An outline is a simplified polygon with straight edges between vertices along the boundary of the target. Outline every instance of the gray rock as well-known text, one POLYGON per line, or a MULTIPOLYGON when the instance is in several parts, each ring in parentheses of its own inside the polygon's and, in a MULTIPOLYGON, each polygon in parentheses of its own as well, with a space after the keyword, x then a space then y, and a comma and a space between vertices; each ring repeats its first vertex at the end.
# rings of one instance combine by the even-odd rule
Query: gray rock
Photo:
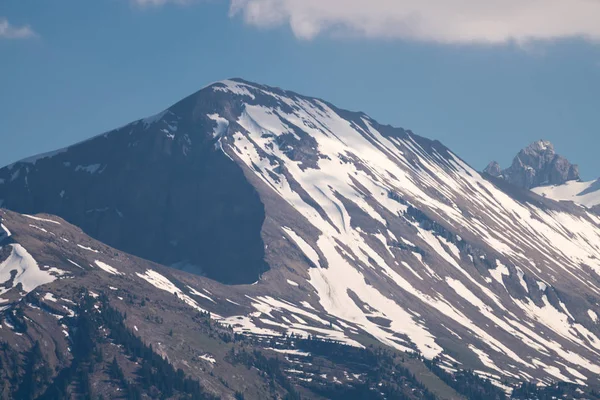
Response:
POLYGON ((501 177, 512 184, 522 188, 529 189, 545 185, 559 185, 568 181, 580 179, 578 166, 570 163, 567 159, 556 153, 553 145, 548 141, 540 140, 533 143, 518 153, 510 167, 501 171, 499 165, 495 162, 490 163, 484 171, 490 175, 497 177, 501 177))
POLYGON ((492 161, 484 170, 484 172, 494 177, 499 177, 502 175, 502 171, 500 166, 496 161, 492 161))

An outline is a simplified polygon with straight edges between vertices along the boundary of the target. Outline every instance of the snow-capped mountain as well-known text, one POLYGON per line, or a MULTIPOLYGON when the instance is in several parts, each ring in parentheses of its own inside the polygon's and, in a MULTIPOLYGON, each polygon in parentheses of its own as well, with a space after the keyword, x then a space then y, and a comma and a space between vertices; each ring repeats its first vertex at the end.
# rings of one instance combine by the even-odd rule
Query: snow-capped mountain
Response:
MULTIPOLYGON (((58 152, 19 162, 0 170, 0 200, 2 207, 29 214, 44 212, 61 216, 98 240, 132 254, 227 283, 247 283, 240 286, 226 286, 205 278, 178 272, 176 283, 147 271, 137 271, 136 280, 178 295, 193 310, 197 305, 240 333, 317 335, 359 347, 378 342, 400 351, 418 351, 427 358, 438 358, 449 372, 464 367, 501 383, 566 381, 583 385, 597 384, 600 368, 600 217, 574 204, 555 202, 501 179, 481 175, 443 145, 403 129, 383 125, 362 113, 344 111, 322 100, 237 79, 215 83, 153 117, 133 123, 58 152)), ((552 158, 569 180, 577 171, 552 158)))

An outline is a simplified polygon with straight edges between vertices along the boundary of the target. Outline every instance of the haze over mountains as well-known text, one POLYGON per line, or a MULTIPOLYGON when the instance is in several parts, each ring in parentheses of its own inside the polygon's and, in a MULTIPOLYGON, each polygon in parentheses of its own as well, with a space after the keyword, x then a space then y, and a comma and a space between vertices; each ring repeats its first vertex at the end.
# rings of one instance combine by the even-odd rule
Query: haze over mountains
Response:
MULTIPOLYGON (((264 377, 245 375, 235 362, 238 349, 231 341, 234 333, 254 339, 294 335, 332 340, 356 348, 380 345, 400 354, 412 353, 436 360, 439 370, 458 374, 467 369, 492 380, 502 394, 526 383, 550 385, 558 381, 579 385, 584 397, 600 383, 600 217, 590 208, 562 200, 573 200, 591 208, 594 183, 567 199, 556 193, 580 185, 578 168, 556 154, 551 144, 540 140, 519 153, 507 170, 492 163, 482 175, 442 144, 400 128, 382 125, 363 113, 344 111, 325 101, 235 78, 210 85, 151 118, 140 120, 62 150, 24 160, 0 169, 0 205, 4 210, 0 302, 6 327, 0 335, 13 346, 29 348, 38 340, 55 344, 43 351, 56 372, 69 366, 68 336, 55 329, 57 319, 71 335, 67 318, 76 318, 83 309, 67 305, 84 299, 81 288, 96 293, 98 310, 118 309, 127 315, 122 322, 137 337, 217 396, 231 397, 239 390, 251 398, 278 397, 292 392, 280 381, 268 390, 264 377), (25 337, 19 320, 36 334, 25 337), (57 309, 71 310, 58 318, 57 309), (166 327, 177 331, 173 340, 166 327), (224 385, 225 376, 237 377, 224 385)), ((318 388, 363 385, 377 398, 376 382, 364 370, 353 377, 341 372, 318 373, 309 362, 285 359, 302 365, 288 368, 293 390, 318 399, 318 388)), ((393 380, 385 369, 385 383, 409 398, 430 398, 420 385, 442 399, 470 396, 446 382, 440 372, 435 382, 393 380)), ((280 349, 282 354, 308 352, 292 345, 251 343, 251 347, 280 349)), ((414 373, 428 364, 415 359, 408 365, 414 373)), ((133 371, 135 367, 118 354, 119 359, 133 371)), ((109 333, 97 342, 117 339, 109 333)), ((40 394, 54 383, 42 383, 40 394)), ((337 363, 326 355, 322 363, 337 363)))

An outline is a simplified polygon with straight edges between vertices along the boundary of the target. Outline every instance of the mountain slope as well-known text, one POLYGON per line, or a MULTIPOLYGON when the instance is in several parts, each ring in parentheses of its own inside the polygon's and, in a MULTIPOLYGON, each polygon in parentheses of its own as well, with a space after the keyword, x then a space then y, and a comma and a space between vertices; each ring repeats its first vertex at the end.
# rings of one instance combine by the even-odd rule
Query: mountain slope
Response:
MULTIPOLYGON (((262 205, 255 191, 246 181, 240 170, 223 153, 213 151, 213 139, 205 132, 212 131, 214 122, 206 116, 195 117, 193 111, 195 104, 192 100, 182 102, 171 109, 151 118, 138 121, 116 130, 56 152, 31 158, 4 168, 0 173, 0 205, 27 214, 42 212, 59 215, 99 240, 127 252, 167 265, 177 264, 180 268, 230 283, 252 283, 265 269, 263 244, 259 235, 264 216, 262 205), (227 242, 237 242, 236 252, 227 251, 227 242)), ((206 96, 205 102, 224 102, 222 96, 206 96)))
MULTIPOLYGON (((1 210, 3 238, 0 242, 0 272, 13 271, 20 282, 6 281, 0 297, 0 399, 23 398, 57 399, 68 398, 151 398, 234 399, 296 398, 433 399, 464 400, 462 396, 443 382, 442 378, 449 382, 451 377, 440 371, 435 376, 420 360, 379 348, 361 349, 318 340, 283 336, 267 340, 233 334, 231 327, 218 323, 219 315, 205 313, 198 304, 204 302, 223 313, 233 304, 220 297, 221 286, 201 278, 193 288, 180 282, 187 273, 172 270, 116 251, 90 238, 58 217, 47 215, 29 216, 1 210), (52 278, 43 281, 30 278, 45 272, 52 278)), ((469 392, 502 396, 502 392, 467 375, 455 381, 467 383, 469 392)))
POLYGON ((531 189, 536 193, 542 196, 550 198, 559 201, 572 201, 575 203, 591 208, 600 205, 600 180, 594 181, 570 181, 560 185, 544 186, 531 189))
MULTIPOLYGON (((231 287, 210 283, 211 301, 199 296, 193 298, 201 308, 215 313, 236 331, 268 335, 291 334, 316 335, 360 347, 377 341, 400 351, 418 351, 428 358, 439 358, 447 370, 464 367, 493 378, 496 383, 529 381, 548 383, 556 380, 595 385, 600 371, 600 275, 600 218, 577 206, 557 203, 495 178, 484 178, 444 146, 402 129, 381 125, 364 114, 345 111, 323 101, 275 88, 237 80, 215 83, 151 119, 139 121, 56 154, 16 164, 0 170, 0 195, 4 207, 27 212, 53 212, 76 224, 95 237, 133 254, 166 264, 188 265, 226 283, 250 282, 259 277, 257 284, 231 287)), ((185 273, 177 278, 192 289, 209 281, 185 273)), ((141 272, 145 279, 160 286, 161 278, 141 272)))

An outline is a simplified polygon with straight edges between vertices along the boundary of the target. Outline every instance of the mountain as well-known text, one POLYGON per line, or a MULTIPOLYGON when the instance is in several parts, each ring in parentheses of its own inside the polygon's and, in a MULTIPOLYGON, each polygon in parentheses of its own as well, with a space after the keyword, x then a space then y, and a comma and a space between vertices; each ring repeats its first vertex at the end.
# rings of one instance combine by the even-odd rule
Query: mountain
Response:
MULTIPOLYGON (((230 326, 219 322, 223 317, 206 312, 204 304, 223 313, 236 308, 235 303, 244 299, 234 290, 227 290, 227 300, 218 284, 201 278, 194 278, 194 287, 183 283, 187 274, 122 253, 88 237, 78 228, 55 216, 45 215, 29 216, 1 210, 0 269, 3 279, 9 271, 10 278, 2 286, 0 308, 0 399, 124 398, 227 399, 308 398, 314 399, 339 398, 465 399, 445 382, 452 378, 434 364, 384 349, 363 349, 312 338, 281 337, 266 339, 235 334, 230 326), (376 380, 378 390, 370 393, 367 383, 376 380)), ((460 378, 463 385, 468 382, 470 392, 493 396, 501 392, 475 376, 464 374, 460 378)))
MULTIPOLYGON (((418 353, 431 370, 449 372, 460 378, 466 369, 508 391, 524 383, 551 385, 558 381, 580 385, 580 389, 598 387, 600 368, 600 220, 596 214, 570 203, 556 202, 501 178, 477 172, 441 143, 421 137, 408 130, 382 125, 363 113, 342 110, 327 102, 281 89, 235 79, 212 84, 153 117, 138 121, 60 151, 17 162, 0 170, 1 206, 23 214, 56 214, 98 241, 83 247, 105 246, 107 253, 148 260, 130 268, 111 258, 97 260, 111 267, 103 269, 90 258, 84 263, 112 279, 126 279, 109 272, 113 269, 133 279, 116 286, 139 296, 147 290, 181 300, 180 318, 205 310, 221 324, 251 338, 278 337, 283 334, 331 340, 357 348, 382 346, 398 354, 418 353)), ((547 146, 539 145, 523 153, 545 165, 538 181, 552 181, 565 164, 547 146)), ((145 343, 163 343, 164 328, 145 343)), ((173 314, 169 308, 155 310, 165 320, 173 314)), ((168 356, 174 363, 187 357, 183 352, 168 356)), ((71 253, 48 249, 64 261, 71 253)), ((93 280, 76 283, 93 291, 93 280)), ((574 176, 576 169, 569 165, 565 177, 574 176)), ((23 304, 16 295, 9 304, 23 304)), ((459 378, 438 378, 447 383, 459 378)), ((38 259, 38 265, 54 265, 38 259)))
POLYGON ((226 92, 204 93, 190 97, 156 116, 142 120, 59 151, 30 158, 4 168, 0 173, 0 205, 27 214, 42 212, 57 215, 82 228, 85 232, 107 244, 165 265, 176 265, 183 269, 230 283, 253 283, 267 268, 264 259, 264 247, 260 234, 265 216, 262 203, 256 191, 245 178, 242 171, 221 152, 214 151, 215 141, 211 132, 218 130, 218 122, 199 112, 205 108, 228 115, 224 110, 235 105, 229 102, 226 92), (230 251, 229 243, 236 243, 236 252, 230 251))
POLYGON ((484 171, 490 175, 496 177, 501 177, 511 183, 522 188, 529 189, 546 185, 561 185, 567 182, 580 179, 578 166, 572 164, 565 158, 555 153, 554 146, 550 142, 541 140, 533 143, 518 153, 510 167, 501 171, 499 164, 494 161, 489 164, 484 171))
POLYGON ((530 189, 537 194, 558 201, 570 201, 593 209, 600 205, 600 180, 590 181, 581 181, 578 167, 572 164, 565 158, 555 153, 554 145, 547 141, 537 141, 520 151, 509 168, 502 170, 499 164, 493 160, 483 171, 490 176, 501 178, 521 188, 530 189))

